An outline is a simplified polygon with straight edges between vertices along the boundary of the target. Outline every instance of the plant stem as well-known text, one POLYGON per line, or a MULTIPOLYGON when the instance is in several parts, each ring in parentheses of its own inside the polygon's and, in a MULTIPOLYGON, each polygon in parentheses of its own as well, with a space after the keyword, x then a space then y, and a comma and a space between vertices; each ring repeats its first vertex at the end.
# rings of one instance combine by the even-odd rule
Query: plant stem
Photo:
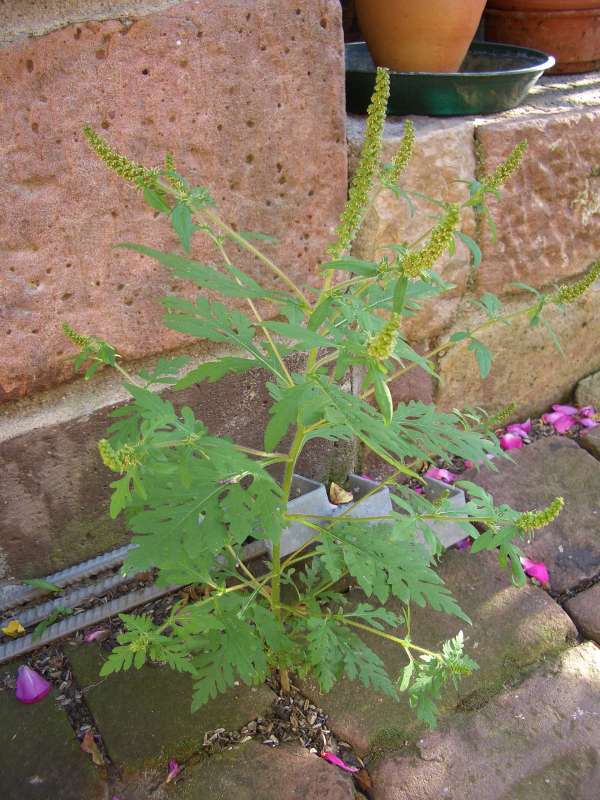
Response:
POLYGON ((270 601, 270 593, 266 586, 262 585, 249 569, 247 567, 242 560, 239 559, 234 549, 228 544, 226 548, 233 558, 236 565, 246 576, 249 580, 250 584, 256 589, 265 597, 270 601))
MULTIPOLYGON (((272 338, 268 329, 262 325, 263 320, 255 304, 248 296, 246 300, 256 319, 257 320, 274 355, 281 367, 285 377, 289 384, 293 386, 294 382, 280 353, 272 338)), ((226 264, 232 267, 233 265, 221 241, 210 230, 209 234, 214 242, 226 264)), ((242 282, 236 274, 234 277, 238 285, 242 286, 242 282)))
POLYGON ((376 629, 364 624, 359 623, 342 616, 335 617, 345 624, 368 632, 378 636, 392 641, 401 646, 406 650, 410 649, 415 651, 438 659, 440 654, 414 644, 409 640, 400 638, 376 629))
MULTIPOLYGON (((272 562, 272 568, 273 574, 271 582, 271 608, 276 619, 281 620, 281 574, 282 570, 281 553, 281 531, 273 543, 272 562)), ((288 460, 286 464, 282 485, 283 501, 287 509, 296 461, 301 451, 304 439, 304 428, 298 424, 289 452, 288 460)), ((290 689, 289 676, 286 668, 280 662, 279 671, 282 690, 288 693, 290 689)), ((281 517, 285 517, 284 511, 281 517)))
POLYGON ((222 230, 241 247, 251 253, 284 281, 288 286, 302 301, 304 306, 310 307, 310 303, 304 294, 292 280, 272 261, 226 223, 222 220, 220 216, 209 208, 205 207, 201 212, 222 230))

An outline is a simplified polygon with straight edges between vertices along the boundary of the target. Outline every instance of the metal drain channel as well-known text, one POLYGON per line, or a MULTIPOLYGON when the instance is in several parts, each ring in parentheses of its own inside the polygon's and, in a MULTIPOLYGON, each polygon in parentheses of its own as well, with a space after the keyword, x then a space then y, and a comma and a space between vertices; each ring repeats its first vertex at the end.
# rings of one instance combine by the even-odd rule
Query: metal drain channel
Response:
POLYGON ((39 638, 33 640, 32 633, 8 642, 0 646, 0 664, 26 654, 42 646, 69 635, 85 627, 96 624, 109 617, 146 603, 175 591, 179 587, 175 586, 158 587, 153 585, 129 593, 113 600, 80 613, 66 618, 48 627, 39 638))
POLYGON ((130 578, 125 578, 119 573, 80 588, 71 590, 66 593, 35 606, 8 616, 0 622, 0 629, 16 618, 25 627, 35 624, 46 618, 53 610, 59 607, 71 608, 96 595, 101 595, 120 585, 130 578))
MULTIPOLYGON (((96 575, 121 564, 127 554, 135 545, 130 544, 110 551, 74 566, 44 577, 46 581, 65 588, 86 578, 96 575)), ((25 585, 18 584, 0 589, 0 613, 5 612, 19 606, 46 595, 47 591, 25 585)))
MULTIPOLYGON (((138 590, 131 591, 119 597, 68 617, 48 626, 42 634, 34 640, 31 633, 0 645, 0 664, 28 653, 40 647, 102 621, 116 614, 124 612, 176 591, 180 585, 160 586, 151 585, 138 590)), ((122 584, 135 579, 134 575, 114 574, 72 590, 20 612, 16 607, 45 594, 44 590, 26 586, 15 586, 19 591, 10 596, 10 604, 4 598, 0 604, 0 610, 6 613, 5 619, 0 624, 0 628, 13 619, 18 619, 23 626, 30 626, 46 618, 58 606, 71 607, 97 595, 101 595, 122 584), (6 614, 9 606, 14 613, 6 614)), ((134 545, 128 545, 46 577, 47 581, 65 587, 112 568, 122 563, 127 553, 134 545)), ((242 550, 243 560, 248 561, 265 554, 268 548, 262 539, 247 543, 242 550)), ((225 560, 220 556, 217 561, 225 560)))

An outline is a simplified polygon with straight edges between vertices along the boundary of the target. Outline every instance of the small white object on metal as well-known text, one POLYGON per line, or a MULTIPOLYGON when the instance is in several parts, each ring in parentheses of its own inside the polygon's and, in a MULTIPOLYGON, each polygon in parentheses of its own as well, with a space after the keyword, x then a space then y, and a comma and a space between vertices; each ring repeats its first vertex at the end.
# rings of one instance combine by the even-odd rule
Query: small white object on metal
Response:
MULTIPOLYGON (((336 506, 330 504, 324 484, 294 474, 291 492, 291 498, 287 506, 288 514, 304 514, 316 517, 313 521, 317 524, 331 516, 336 506)), ((281 557, 286 556, 303 546, 308 540, 314 537, 318 531, 298 521, 294 521, 282 532, 281 541, 281 557)), ((265 545, 270 556, 272 556, 272 542, 266 540, 265 545)))
MULTIPOLYGON (((389 489, 387 486, 383 486, 364 500, 362 498, 370 492, 377 488, 379 484, 367 478, 353 474, 348 477, 348 486, 354 497, 354 503, 335 506, 333 513, 334 517, 342 516, 352 518, 388 516, 393 510, 389 489)), ((374 525, 378 520, 373 520, 374 525)))

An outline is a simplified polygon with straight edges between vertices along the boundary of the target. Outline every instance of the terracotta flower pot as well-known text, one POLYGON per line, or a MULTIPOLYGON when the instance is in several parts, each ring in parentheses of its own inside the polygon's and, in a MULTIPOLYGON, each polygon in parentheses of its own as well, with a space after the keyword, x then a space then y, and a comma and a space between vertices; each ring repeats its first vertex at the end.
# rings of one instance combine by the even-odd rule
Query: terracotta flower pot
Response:
POLYGON ((487 40, 527 46, 550 53, 556 57, 557 65, 550 71, 554 73, 573 73, 589 71, 600 68, 600 0, 488 0, 485 16, 485 35, 487 40))
POLYGON ((375 63, 402 72, 454 72, 459 69, 479 23, 486 0, 428 0, 356 0, 356 10, 360 27, 375 63))

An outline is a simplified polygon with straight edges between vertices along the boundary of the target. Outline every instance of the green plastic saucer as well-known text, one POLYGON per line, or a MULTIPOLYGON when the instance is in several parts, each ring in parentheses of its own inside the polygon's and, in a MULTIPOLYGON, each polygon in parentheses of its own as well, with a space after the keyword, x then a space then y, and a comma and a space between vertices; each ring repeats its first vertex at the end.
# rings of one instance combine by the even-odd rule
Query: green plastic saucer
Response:
MULTIPOLYGON (((556 63, 553 57, 540 51, 513 45, 488 42, 473 42, 458 73, 424 73, 391 71, 388 113, 392 115, 406 115, 411 114, 437 116, 488 114, 505 111, 519 105, 544 72, 556 63)), ((375 68, 365 42, 354 42, 345 45, 346 67, 346 106, 349 113, 365 114, 374 88, 375 68)))

